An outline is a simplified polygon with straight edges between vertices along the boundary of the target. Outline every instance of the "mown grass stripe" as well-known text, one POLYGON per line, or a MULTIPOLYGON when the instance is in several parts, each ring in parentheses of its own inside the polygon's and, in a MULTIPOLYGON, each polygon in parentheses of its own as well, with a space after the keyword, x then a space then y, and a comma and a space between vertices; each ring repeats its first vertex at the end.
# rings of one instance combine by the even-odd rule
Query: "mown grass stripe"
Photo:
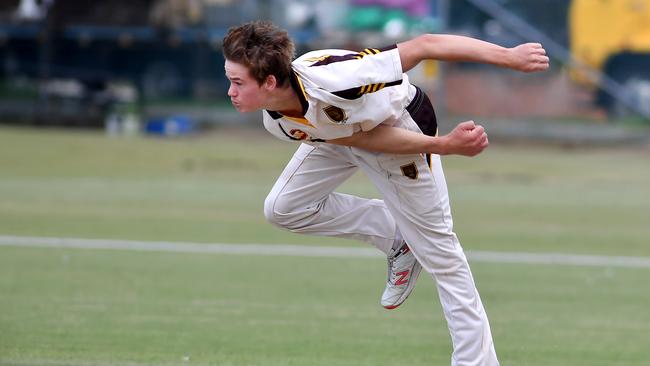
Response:
MULTIPOLYGON (((36 247, 55 248, 90 249, 147 251, 218 254, 315 257, 352 258, 381 258, 383 254, 373 248, 357 248, 293 245, 283 244, 241 244, 174 242, 95 239, 42 237, 0 236, 0 246, 36 247)), ((650 258, 644 257, 583 255, 558 253, 502 252, 482 251, 468 251, 467 255, 470 261, 477 262, 523 264, 570 265, 579 266, 626 267, 635 268, 650 268, 650 258)))

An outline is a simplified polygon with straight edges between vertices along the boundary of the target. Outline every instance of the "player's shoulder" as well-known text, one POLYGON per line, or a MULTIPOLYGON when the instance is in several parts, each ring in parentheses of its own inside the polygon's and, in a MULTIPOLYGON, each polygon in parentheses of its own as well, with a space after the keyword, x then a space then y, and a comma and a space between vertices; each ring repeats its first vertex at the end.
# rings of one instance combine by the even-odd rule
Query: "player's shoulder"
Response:
POLYGON ((353 51, 341 49, 321 49, 317 50, 310 51, 306 53, 295 59, 294 64, 305 64, 310 65, 322 60, 328 57, 333 56, 340 56, 353 53, 355 52, 353 51))

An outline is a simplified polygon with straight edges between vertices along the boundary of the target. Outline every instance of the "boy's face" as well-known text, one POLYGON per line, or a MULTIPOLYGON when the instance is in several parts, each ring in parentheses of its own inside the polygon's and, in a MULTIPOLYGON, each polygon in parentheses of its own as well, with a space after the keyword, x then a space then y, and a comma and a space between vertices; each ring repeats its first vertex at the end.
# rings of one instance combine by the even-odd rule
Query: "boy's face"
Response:
POLYGON ((241 64, 226 59, 225 64, 225 73, 230 82, 230 86, 228 90, 228 94, 234 107, 240 112, 250 112, 264 108, 264 103, 268 92, 264 84, 260 86, 256 80, 251 77, 247 67, 241 64))

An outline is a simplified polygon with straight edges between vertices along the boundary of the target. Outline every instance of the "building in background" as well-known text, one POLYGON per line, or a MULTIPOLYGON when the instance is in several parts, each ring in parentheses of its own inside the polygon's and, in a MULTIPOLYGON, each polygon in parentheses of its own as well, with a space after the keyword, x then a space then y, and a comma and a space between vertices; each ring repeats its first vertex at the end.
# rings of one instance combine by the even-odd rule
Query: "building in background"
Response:
MULTIPOLYGON (((639 105, 647 106, 650 93, 647 53, 649 49, 650 0, 614 0, 599 2, 586 0, 533 2, 524 0, 146 0, 2 0, 0 6, 0 115, 3 120, 19 119, 27 122, 101 126, 117 103, 136 103, 145 114, 173 108, 194 108, 198 105, 228 106, 227 81, 223 74, 222 39, 228 27, 255 19, 270 19, 289 30, 301 53, 314 48, 345 48, 357 50, 369 46, 384 46, 424 32, 448 32, 468 35, 506 46, 539 39, 521 32, 506 21, 513 16, 542 33, 546 38, 620 84, 630 100, 639 105), (485 8, 502 9, 491 13, 485 8)), ((567 69, 558 61, 550 71, 532 81, 525 75, 514 75, 486 67, 465 64, 449 65, 443 74, 437 63, 426 63, 413 72, 441 110, 483 118, 605 118, 604 111, 626 111, 594 78, 586 87, 568 76, 567 69)))
POLYGON ((650 118, 650 0, 615 0, 605 1, 573 0, 571 6, 569 21, 570 44, 573 55, 583 64, 592 70, 598 71, 600 75, 591 76, 582 68, 574 68, 574 78, 597 94, 596 103, 605 108, 613 117, 622 117, 631 114, 629 103, 650 118), (622 95, 618 98, 610 93, 605 86, 608 78, 622 87, 622 95))

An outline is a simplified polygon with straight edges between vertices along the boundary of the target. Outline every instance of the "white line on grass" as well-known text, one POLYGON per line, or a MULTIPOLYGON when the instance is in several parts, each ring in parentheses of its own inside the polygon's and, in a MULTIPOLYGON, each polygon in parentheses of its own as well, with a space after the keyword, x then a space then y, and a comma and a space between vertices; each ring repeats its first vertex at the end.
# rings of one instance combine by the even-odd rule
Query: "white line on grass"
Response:
MULTIPOLYGON (((354 258, 381 258, 384 254, 373 248, 359 248, 268 244, 236 244, 142 241, 66 238, 5 236, 0 236, 0 246, 36 247, 49 248, 96 249, 192 253, 279 256, 354 258)), ((467 255, 470 261, 479 262, 523 264, 550 264, 561 265, 650 268, 650 257, 609 256, 581 255, 557 253, 492 252, 488 251, 468 251, 467 255)))

